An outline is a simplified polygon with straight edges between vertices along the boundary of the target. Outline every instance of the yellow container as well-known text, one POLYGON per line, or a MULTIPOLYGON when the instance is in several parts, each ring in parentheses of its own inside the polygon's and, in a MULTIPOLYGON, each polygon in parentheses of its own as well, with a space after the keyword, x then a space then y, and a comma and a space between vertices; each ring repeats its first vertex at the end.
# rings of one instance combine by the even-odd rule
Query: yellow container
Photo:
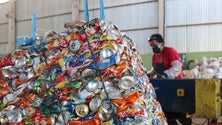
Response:
POLYGON ((222 100, 221 98, 222 94, 220 90, 221 90, 221 80, 196 80, 195 83, 195 97, 196 103, 195 101, 196 108, 195 115, 196 117, 205 118, 218 118, 220 115, 221 117, 222 107, 222 100))

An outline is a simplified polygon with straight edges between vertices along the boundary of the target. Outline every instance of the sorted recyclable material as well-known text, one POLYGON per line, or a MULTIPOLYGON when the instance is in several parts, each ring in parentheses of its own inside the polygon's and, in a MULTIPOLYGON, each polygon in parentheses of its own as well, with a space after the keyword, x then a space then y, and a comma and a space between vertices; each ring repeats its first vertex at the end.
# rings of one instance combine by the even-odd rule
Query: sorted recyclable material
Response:
POLYGON ((53 31, 45 33, 36 44, 25 49, 18 49, 12 52, 7 56, 1 58, 0 63, 0 124, 21 124, 32 125, 36 124, 47 125, 60 125, 64 124, 73 125, 166 125, 167 123, 160 104, 156 99, 155 91, 147 76, 139 53, 134 42, 125 34, 120 31, 117 26, 108 21, 103 21, 99 19, 94 19, 81 25, 77 25, 65 32, 61 33, 57 33, 53 31))
POLYGON ((194 63, 195 65, 193 69, 189 70, 185 70, 183 71, 184 77, 184 78, 191 79, 221 79, 222 77, 222 57, 214 58, 213 57, 208 59, 209 58, 204 57, 200 60, 195 60, 194 63))

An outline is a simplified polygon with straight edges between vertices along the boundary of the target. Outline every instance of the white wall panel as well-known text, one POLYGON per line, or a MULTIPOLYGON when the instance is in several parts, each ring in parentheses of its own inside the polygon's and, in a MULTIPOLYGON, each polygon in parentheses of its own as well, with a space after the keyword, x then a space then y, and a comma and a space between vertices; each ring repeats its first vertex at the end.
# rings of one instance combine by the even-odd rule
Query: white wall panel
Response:
POLYGON ((64 24, 68 22, 71 22, 72 20, 72 16, 71 14, 67 14, 67 15, 56 16, 51 18, 47 18, 39 19, 37 23, 38 23, 37 25, 39 29, 52 30, 53 30, 59 33, 60 32, 62 32, 66 30, 64 27, 64 24))
MULTIPOLYGON (((104 7, 108 7, 121 6, 126 6, 132 4, 145 3, 150 2, 157 1, 159 0, 104 0, 104 7)), ((88 9, 98 9, 100 4, 100 0, 88 0, 88 9)), ((84 10, 84 0, 80 0, 80 9, 81 11, 84 10)))
POLYGON ((35 13, 37 18, 37 30, 37 34, 38 32, 39 31, 43 32, 41 31, 53 30, 57 32, 61 32, 65 30, 64 27, 64 23, 71 22, 72 20, 71 10, 72 8, 72 4, 71 0, 23 0, 20 0, 16 1, 16 26, 17 24, 16 36, 31 36, 31 17, 33 13, 35 13), (24 30, 23 27, 27 27, 24 30), (38 30, 38 29, 42 29, 40 30, 38 30))
MULTIPOLYGON (((158 26, 157 3, 158 2, 150 2, 152 3, 147 2, 149 3, 137 4, 126 6, 122 6, 111 8, 106 8, 105 11, 106 20, 110 20, 113 24, 117 25, 122 30, 138 29, 143 28, 156 27, 158 26)), ((91 10, 89 13, 90 19, 97 18, 99 18, 100 17, 98 8, 97 10, 91 10)), ((81 16, 81 20, 84 20, 84 12, 81 12, 80 14, 81 16)))
POLYGON ((222 51, 222 24, 218 25, 210 25, 198 26, 178 27, 168 28, 167 31, 167 37, 166 42, 167 40, 167 45, 175 47, 179 52, 198 52, 217 51, 222 51))
POLYGON ((218 25, 210 25, 202 26, 188 27, 187 31, 187 36, 188 40, 187 41, 189 45, 189 48, 186 50, 189 52, 197 52, 202 51, 200 52, 215 51, 222 51, 222 24, 218 25))
POLYGON ((6 43, 2 44, 0 44, 0 55, 7 55, 9 53, 7 49, 8 49, 8 44, 6 43))
POLYGON ((222 0, 167 0, 166 5, 166 32, 167 44, 174 47, 180 52, 197 52, 218 51, 222 51, 222 13, 221 15, 222 9, 222 0))
POLYGON ((8 41, 8 18, 6 16, 8 12, 8 3, 2 3, 4 4, 0 4, 0 55, 4 55, 8 53, 7 50, 8 46, 7 48, 8 43, 7 45, 8 41))
POLYGON ((31 27, 31 20, 26 20, 28 21, 17 22, 16 25, 16 36, 19 37, 23 36, 27 36, 31 37, 32 33, 31 35, 32 32, 31 27))
POLYGON ((34 13, 35 13, 37 17, 42 17, 62 14, 67 13, 71 13, 72 10, 70 9, 72 8, 71 5, 72 5, 71 0, 17 0, 16 3, 16 19, 18 20, 22 20, 31 19, 31 15, 34 13))
POLYGON ((8 9, 8 3, 2 3, 4 4, 0 4, 0 55, 5 55, 7 53, 7 49, 8 35, 8 22, 7 22, 8 20, 6 16, 8 9))
POLYGON ((196 24, 205 23, 222 22, 222 13, 221 15, 222 9, 222 0, 167 0, 166 5, 166 10, 167 14, 166 19, 167 26, 175 25, 179 25, 196 24))
POLYGON ((168 28, 166 32, 166 36, 167 36, 165 40, 165 42, 166 46, 170 46, 174 48, 179 52, 182 53, 182 52, 186 52, 187 50, 187 32, 186 27, 177 27, 175 28, 168 28))
MULTIPOLYGON (((2 42, 3 43, 8 42, 8 24, 3 24, 5 25, 0 25, 0 47, 2 42)), ((0 51, 1 51, 1 50, 0 49, 0 51)))
POLYGON ((169 25, 181 25, 186 24, 186 22, 187 18, 188 18, 186 13, 187 11, 187 1, 189 0, 166 0, 166 23, 167 27, 169 25))
POLYGON ((7 17, 6 16, 8 8, 8 4, 6 3, 2 4, 0 4, 0 24, 5 23, 7 23, 7 17))

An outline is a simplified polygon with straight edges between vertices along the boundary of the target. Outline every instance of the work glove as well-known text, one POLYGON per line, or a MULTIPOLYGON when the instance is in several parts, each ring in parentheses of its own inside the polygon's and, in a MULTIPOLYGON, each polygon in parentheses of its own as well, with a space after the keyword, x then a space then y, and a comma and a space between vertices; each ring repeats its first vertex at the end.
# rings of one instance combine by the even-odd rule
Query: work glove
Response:
POLYGON ((158 74, 157 77, 159 79, 168 79, 168 77, 166 73, 162 73, 164 74, 158 74))
POLYGON ((168 79, 168 75, 165 73, 164 73, 161 75, 162 79, 168 79))

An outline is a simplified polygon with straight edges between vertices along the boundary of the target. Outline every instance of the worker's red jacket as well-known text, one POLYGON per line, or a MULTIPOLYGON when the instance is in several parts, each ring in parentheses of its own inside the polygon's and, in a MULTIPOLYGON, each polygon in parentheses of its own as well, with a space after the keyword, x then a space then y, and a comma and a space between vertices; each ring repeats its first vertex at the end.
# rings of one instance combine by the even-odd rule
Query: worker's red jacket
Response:
MULTIPOLYGON (((180 67, 181 70, 177 73, 176 74, 172 73, 170 73, 172 76, 172 74, 176 75, 173 77, 179 79, 183 78, 182 71, 182 65, 180 61, 180 59, 178 53, 174 48, 168 47, 165 46, 162 52, 163 53, 158 54, 154 54, 152 58, 152 65, 153 67, 155 63, 163 63, 166 70, 168 70, 173 71, 171 70, 176 68, 174 67, 180 67)), ((168 75, 169 75, 169 74, 165 73, 168 75)))

